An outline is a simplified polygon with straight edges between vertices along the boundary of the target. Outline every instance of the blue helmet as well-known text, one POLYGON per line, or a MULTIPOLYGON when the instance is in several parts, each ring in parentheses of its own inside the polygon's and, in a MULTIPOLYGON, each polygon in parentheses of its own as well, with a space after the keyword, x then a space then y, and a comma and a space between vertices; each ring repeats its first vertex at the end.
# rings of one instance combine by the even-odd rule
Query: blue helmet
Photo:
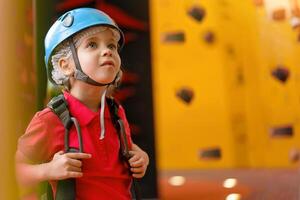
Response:
POLYGON ((64 14, 60 17, 57 20, 51 27, 47 33, 45 39, 45 62, 47 70, 49 80, 55 84, 55 82, 52 78, 51 73, 53 67, 50 59, 52 55, 55 48, 62 42, 66 40, 75 34, 85 29, 90 27, 99 25, 108 26, 113 28, 117 30, 120 34, 120 39, 118 42, 121 49, 124 44, 124 35, 115 22, 105 13, 99 10, 92 8, 79 8, 70 11, 64 14))

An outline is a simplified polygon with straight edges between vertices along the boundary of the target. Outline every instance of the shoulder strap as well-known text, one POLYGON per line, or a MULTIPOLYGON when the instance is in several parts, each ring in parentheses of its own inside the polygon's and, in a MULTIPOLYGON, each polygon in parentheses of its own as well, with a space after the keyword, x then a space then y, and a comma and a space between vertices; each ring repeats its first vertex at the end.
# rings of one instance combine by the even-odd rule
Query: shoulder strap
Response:
POLYGON ((63 124, 65 128, 65 142, 64 140, 65 146, 65 152, 78 152, 78 150, 74 149, 75 148, 70 148, 69 143, 69 132, 73 124, 75 124, 74 125, 76 129, 78 139, 79 147, 79 152, 83 152, 83 146, 81 130, 80 126, 76 118, 75 118, 71 116, 68 108, 68 104, 63 94, 61 94, 51 99, 47 106, 58 116, 60 120, 63 124))
MULTIPOLYGON (((47 106, 58 116, 60 120, 63 124, 65 128, 65 151, 68 152, 73 151, 77 151, 75 150, 70 148, 69 145, 69 131, 74 122, 74 124, 77 130, 80 151, 82 151, 82 146, 81 133, 79 125, 76 119, 72 117, 71 116, 68 107, 68 105, 63 95, 64 94, 61 94, 51 99, 47 106)), ((57 184, 57 189, 55 197, 56 200, 74 200, 76 195, 76 183, 75 179, 71 179, 59 180, 57 184)), ((47 197, 48 199, 52 199, 51 195, 49 194, 53 194, 52 192, 52 188, 48 186, 47 191, 47 197)))
MULTIPOLYGON (((113 123, 118 133, 120 144, 120 153, 122 156, 122 158, 124 158, 128 164, 129 165, 128 161, 130 158, 129 150, 128 146, 128 142, 123 121, 119 116, 118 112, 119 110, 119 106, 120 106, 115 100, 111 98, 107 98, 107 101, 113 123)), ((136 200, 141 200, 141 189, 137 179, 133 178, 133 182, 132 187, 134 195, 136 200)), ((131 173, 130 169, 129 172, 131 173)))
POLYGON ((118 112, 119 108, 119 104, 113 99, 112 98, 108 98, 107 100, 109 107, 110 112, 113 123, 117 131, 119 137, 120 145, 120 152, 122 156, 123 159, 124 157, 126 161, 130 158, 129 151, 128 142, 123 121, 124 120, 120 118, 118 112))
POLYGON ((61 94, 51 99, 49 103, 47 105, 60 119, 66 129, 70 129, 72 124, 72 122, 70 114, 68 109, 68 105, 63 95, 64 94, 61 94))
POLYGON ((117 129, 117 130, 119 129, 117 121, 120 119, 118 112, 119 108, 119 104, 112 98, 107 98, 106 100, 107 102, 111 117, 112 118, 113 124, 117 129))

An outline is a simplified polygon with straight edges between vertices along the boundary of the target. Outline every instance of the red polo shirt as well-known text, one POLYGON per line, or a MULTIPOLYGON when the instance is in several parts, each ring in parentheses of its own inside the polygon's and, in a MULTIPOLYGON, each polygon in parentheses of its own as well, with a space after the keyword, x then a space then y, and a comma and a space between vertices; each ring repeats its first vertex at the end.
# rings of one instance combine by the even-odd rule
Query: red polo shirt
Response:
MULTIPOLYGON (((100 141, 100 107, 98 112, 93 112, 77 99, 65 91, 64 95, 68 103, 71 115, 77 119, 81 127, 84 152, 92 154, 92 158, 83 160, 83 177, 76 179, 76 199, 81 200, 100 200, 98 199, 120 200, 131 199, 130 191, 131 179, 126 166, 119 158, 119 142, 118 135, 113 125, 107 103, 105 107, 105 138, 100 141)), ((49 162, 55 153, 64 149, 64 128, 58 117, 48 108, 47 108, 35 114, 24 135, 19 138, 18 148, 27 158, 35 163, 49 162)), ((124 122, 127 136, 131 147, 130 129, 125 114, 124 110, 120 105, 119 110, 119 116, 124 122)), ((78 148, 77 134, 74 125, 70 131, 70 146, 78 148)), ((56 192, 56 182, 52 182, 52 187, 56 192)))

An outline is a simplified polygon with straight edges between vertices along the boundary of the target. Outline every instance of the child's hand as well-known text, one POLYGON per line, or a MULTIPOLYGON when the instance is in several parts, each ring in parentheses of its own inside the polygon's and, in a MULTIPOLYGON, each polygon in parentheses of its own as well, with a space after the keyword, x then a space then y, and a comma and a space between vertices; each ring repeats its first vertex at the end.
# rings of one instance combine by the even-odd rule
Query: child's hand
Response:
POLYGON ((81 169, 82 165, 82 161, 78 159, 86 159, 91 158, 91 154, 83 153, 65 153, 62 151, 58 151, 54 156, 52 160, 48 163, 47 164, 48 169, 46 170, 48 175, 48 180, 60 180, 70 178, 77 178, 82 176, 83 174, 81 169))
POLYGON ((136 145, 134 143, 133 146, 132 151, 129 152, 131 156, 131 157, 129 160, 129 162, 131 169, 130 169, 133 174, 131 175, 135 178, 142 178, 145 174, 147 167, 147 166, 149 163, 149 158, 146 152, 145 152, 136 145))

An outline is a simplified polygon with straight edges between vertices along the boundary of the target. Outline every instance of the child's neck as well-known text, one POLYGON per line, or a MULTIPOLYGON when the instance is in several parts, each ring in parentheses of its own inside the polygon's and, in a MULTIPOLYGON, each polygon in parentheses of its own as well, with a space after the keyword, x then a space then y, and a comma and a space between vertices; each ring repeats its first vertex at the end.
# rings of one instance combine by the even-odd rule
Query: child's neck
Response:
POLYGON ((85 83, 84 85, 80 84, 76 84, 71 87, 70 94, 75 97, 88 107, 90 109, 95 112, 97 112, 101 103, 101 98, 104 92, 106 87, 93 86, 85 83))

